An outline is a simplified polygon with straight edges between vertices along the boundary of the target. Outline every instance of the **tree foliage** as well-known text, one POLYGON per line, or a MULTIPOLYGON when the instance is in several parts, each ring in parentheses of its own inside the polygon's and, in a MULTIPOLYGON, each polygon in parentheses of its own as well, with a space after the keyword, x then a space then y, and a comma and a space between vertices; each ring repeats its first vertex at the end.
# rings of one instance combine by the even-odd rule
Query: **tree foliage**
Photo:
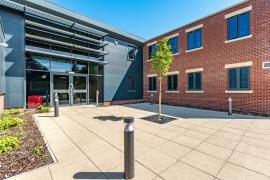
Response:
POLYGON ((159 74, 160 76, 164 76, 169 70, 170 65, 173 61, 173 57, 171 52, 171 48, 168 44, 168 38, 165 38, 160 41, 159 41, 155 52, 152 54, 151 59, 152 68, 152 72, 155 73, 159 74))

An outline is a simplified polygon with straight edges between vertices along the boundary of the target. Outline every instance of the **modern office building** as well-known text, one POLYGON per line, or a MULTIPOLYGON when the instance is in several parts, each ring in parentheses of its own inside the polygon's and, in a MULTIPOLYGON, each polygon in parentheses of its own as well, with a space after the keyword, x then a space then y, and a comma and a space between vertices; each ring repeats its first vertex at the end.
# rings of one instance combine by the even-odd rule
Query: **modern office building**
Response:
POLYGON ((163 98, 163 102, 168 104, 201 108, 220 110, 228 110, 228 98, 231 97, 233 104, 233 110, 244 113, 253 113, 266 115, 270 115, 270 9, 270 0, 245 0, 245 1, 175 29, 147 41, 144 47, 144 101, 150 101, 152 92, 157 101, 158 83, 157 75, 151 73, 151 54, 156 48, 158 41, 164 37, 168 37, 174 59, 169 71, 162 85, 163 98))
MULTIPOLYGON (((2 20, 3 30, 8 46, 5 50, 5 66, 3 66, 3 58, 0 59, 0 73, 1 77, 0 82, 0 93, 5 93, 5 107, 33 107, 41 103, 46 103, 52 105, 52 96, 56 91, 60 98, 60 104, 65 105, 88 104, 96 100, 96 91, 99 90, 99 101, 106 103, 119 103, 132 102, 143 99, 143 56, 142 51, 145 41, 144 39, 94 20, 80 14, 44 0, 0 0, 0 16, 2 20)), ((1 47, 0 57, 2 57, 3 51, 1 47)))

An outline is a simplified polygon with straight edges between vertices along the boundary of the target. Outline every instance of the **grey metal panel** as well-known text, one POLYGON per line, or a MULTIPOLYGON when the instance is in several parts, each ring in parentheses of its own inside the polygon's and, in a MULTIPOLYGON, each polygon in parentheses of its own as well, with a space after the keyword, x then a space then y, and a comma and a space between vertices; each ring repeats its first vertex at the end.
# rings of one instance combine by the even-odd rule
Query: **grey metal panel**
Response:
POLYGON ((11 0, 0 0, 0 5, 2 5, 9 8, 21 11, 24 11, 24 6, 18 3, 10 1, 11 0))
POLYGON ((135 45, 109 37, 107 37, 104 39, 110 43, 104 49, 109 52, 104 58, 109 63, 104 66, 104 101, 139 99, 143 98, 143 73, 142 47, 138 47, 138 52, 136 56, 136 61, 131 61, 127 60, 127 46, 130 45, 136 47, 135 45), (128 78, 130 75, 136 79, 136 92, 128 92, 128 78), (118 41, 117 45, 113 42, 118 41))
POLYGON ((25 62, 24 39, 24 20, 23 13, 6 8, 0 7, 0 16, 2 19, 6 40, 8 46, 5 50, 6 59, 5 60, 5 82, 6 86, 5 91, 6 89, 5 102, 5 107, 24 107, 25 103, 25 91, 24 87, 25 73, 25 62))
POLYGON ((66 52, 65 54, 61 53, 62 54, 55 52, 57 51, 51 52, 51 51, 47 49, 47 50, 42 48, 38 48, 30 46, 26 46, 26 52, 30 52, 32 53, 46 55, 58 57, 62 58, 73 59, 79 60, 92 62, 101 64, 105 64, 108 62, 103 61, 99 61, 94 59, 88 58, 87 57, 83 58, 84 57, 80 56, 73 54, 69 53, 71 54, 69 56, 66 52))
POLYGON ((3 93, 5 93, 5 50, 4 46, 5 40, 4 31, 1 19, 0 17, 0 43, 2 43, 2 45, 0 45, 0 94, 3 93))

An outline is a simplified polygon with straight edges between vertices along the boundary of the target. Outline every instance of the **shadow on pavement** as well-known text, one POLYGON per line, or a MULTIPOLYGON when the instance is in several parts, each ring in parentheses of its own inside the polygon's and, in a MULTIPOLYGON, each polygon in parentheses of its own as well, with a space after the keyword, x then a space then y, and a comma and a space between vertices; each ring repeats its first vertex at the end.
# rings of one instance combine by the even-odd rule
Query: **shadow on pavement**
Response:
POLYGON ((122 172, 79 172, 73 175, 74 180, 75 179, 124 179, 124 173, 122 172))
MULTIPOLYGON (((162 114, 180 118, 189 119, 203 118, 208 119, 266 119, 268 118, 258 116, 246 115, 239 114, 233 113, 233 115, 229 116, 227 112, 223 112, 210 110, 199 109, 193 108, 184 107, 167 105, 162 105, 162 114)), ((156 113, 158 108, 157 104, 151 105, 148 103, 139 103, 137 104, 132 104, 124 105, 122 106, 151 112, 156 113)))
POLYGON ((123 117, 111 116, 98 116, 93 118, 96 119, 103 121, 109 121, 107 120, 112 121, 119 121, 123 120, 123 117))

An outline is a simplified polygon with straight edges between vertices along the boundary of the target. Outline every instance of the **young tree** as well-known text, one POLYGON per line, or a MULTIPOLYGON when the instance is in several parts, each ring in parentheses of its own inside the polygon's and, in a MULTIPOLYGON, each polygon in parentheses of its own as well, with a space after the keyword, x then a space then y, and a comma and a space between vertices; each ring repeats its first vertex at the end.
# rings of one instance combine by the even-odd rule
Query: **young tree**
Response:
POLYGON ((162 119, 161 118, 161 110, 162 92, 162 77, 166 75, 169 70, 170 65, 173 61, 173 57, 171 52, 171 48, 168 44, 168 40, 169 39, 165 38, 160 41, 159 41, 155 52, 151 55, 152 72, 157 74, 158 75, 159 83, 159 97, 158 116, 158 120, 162 119))

